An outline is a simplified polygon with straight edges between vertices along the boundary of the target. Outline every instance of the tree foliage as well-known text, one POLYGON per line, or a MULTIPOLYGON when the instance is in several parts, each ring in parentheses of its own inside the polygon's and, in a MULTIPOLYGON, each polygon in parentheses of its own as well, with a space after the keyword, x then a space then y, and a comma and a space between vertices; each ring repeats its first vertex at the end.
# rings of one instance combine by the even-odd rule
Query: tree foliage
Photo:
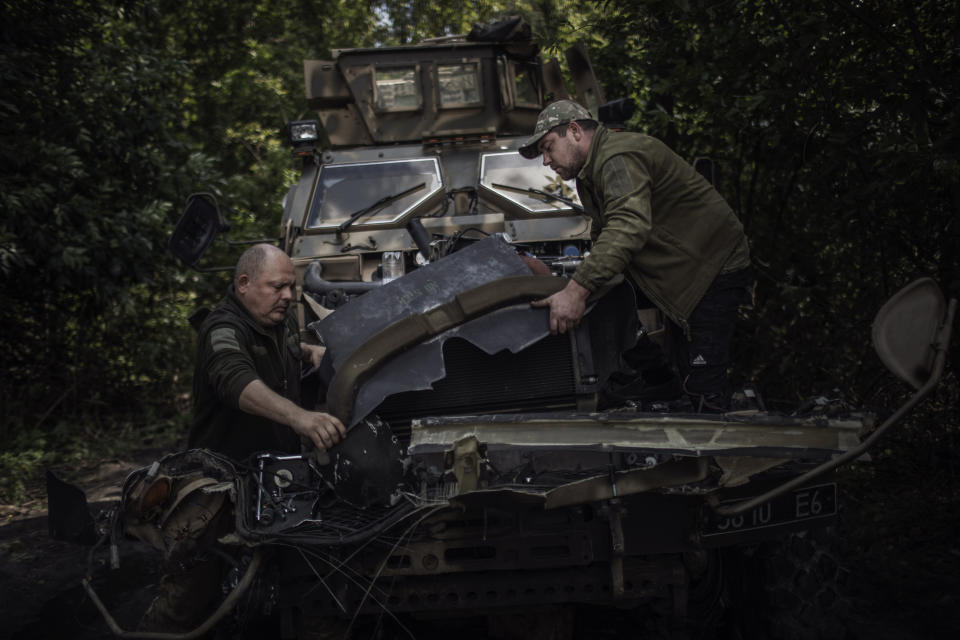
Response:
POLYGON ((157 316, 146 309, 185 295, 173 271, 165 268, 164 246, 171 210, 179 195, 175 185, 201 169, 204 160, 168 136, 167 121, 176 108, 170 82, 183 70, 181 62, 138 42, 136 25, 94 5, 51 3, 50 11, 38 15, 27 5, 6 7, 0 64, 4 78, 0 184, 3 213, 0 241, 4 375, 2 402, 6 428, 39 423, 53 411, 95 414, 121 400, 134 388, 169 391, 156 372, 170 370, 163 353, 175 347, 170 328, 178 319, 157 316))
POLYGON ((218 194, 241 233, 276 235, 276 211, 293 167, 281 133, 284 122, 303 113, 301 59, 327 55, 329 46, 362 40, 370 30, 371 5, 335 1, 290 0, 285 2, 194 2, 93 0, 76 2, 4 2, 0 24, 0 66, 4 79, 0 96, 0 249, 3 376, 0 386, 0 445, 15 452, 0 461, 0 477, 90 434, 132 422, 143 425, 168 413, 176 397, 186 391, 192 367, 192 333, 185 319, 197 304, 214 302, 222 290, 224 278, 200 278, 185 272, 166 254, 165 243, 187 194, 202 190, 218 194))
POLYGON ((609 89, 634 98, 640 107, 632 125, 663 139, 686 158, 707 157, 713 161, 721 191, 739 214, 749 234, 759 281, 756 310, 739 358, 745 376, 761 381, 771 394, 793 405, 799 395, 839 388, 852 397, 866 397, 876 390, 880 365, 868 355, 869 323, 881 303, 902 285, 919 276, 933 276, 955 297, 960 291, 956 214, 960 200, 958 73, 958 15, 949 6, 934 2, 822 0, 803 4, 765 0, 706 3, 650 0, 629 3, 597 2, 568 25, 563 37, 589 36, 596 66, 609 89))
POLYGON ((750 0, 703 3, 680 0, 591 0, 439 1, 401 0, 88 0, 28 3, 4 0, 0 17, 0 315, 4 374, 0 386, 0 445, 41 458, 60 434, 83 434, 80 423, 104 429, 166 408, 190 379, 193 338, 184 318, 199 303, 214 303, 225 280, 186 273, 166 255, 165 242, 188 192, 214 192, 239 234, 274 236, 280 199, 295 175, 282 132, 285 121, 306 117, 301 60, 328 57, 333 48, 405 43, 466 32, 474 23, 513 13, 524 14, 546 53, 557 55, 576 40, 585 42, 610 97, 630 96, 640 106, 631 126, 662 138, 684 157, 712 159, 720 189, 740 215, 750 236, 759 280, 755 309, 740 335, 739 376, 757 380, 768 396, 791 407, 803 396, 836 388, 853 399, 877 399, 886 382, 868 347, 869 321, 884 299, 915 276, 932 275, 954 295, 960 294, 956 213, 960 204, 958 14, 949 3, 750 0))
MULTIPOLYGON (((754 309, 743 320, 734 361, 738 378, 756 381, 772 408, 792 410, 801 399, 820 394, 844 398, 885 418, 911 391, 885 371, 869 345, 870 323, 884 300, 917 277, 934 277, 949 297, 960 297, 960 264, 957 220, 960 207, 960 15, 949 5, 937 2, 820 0, 804 3, 763 0, 699 3, 676 0, 641 0, 624 4, 603 0, 589 3, 558 30, 558 45, 581 37, 588 42, 595 67, 604 77, 608 97, 631 96, 639 107, 631 126, 662 138, 685 158, 712 158, 719 188, 741 217, 749 236, 758 282, 754 309)), ((952 365, 960 353, 955 335, 944 382, 938 390, 871 454, 877 463, 859 471, 879 497, 896 491, 893 511, 906 502, 923 500, 955 505, 960 491, 956 471, 960 456, 958 381, 952 365)))

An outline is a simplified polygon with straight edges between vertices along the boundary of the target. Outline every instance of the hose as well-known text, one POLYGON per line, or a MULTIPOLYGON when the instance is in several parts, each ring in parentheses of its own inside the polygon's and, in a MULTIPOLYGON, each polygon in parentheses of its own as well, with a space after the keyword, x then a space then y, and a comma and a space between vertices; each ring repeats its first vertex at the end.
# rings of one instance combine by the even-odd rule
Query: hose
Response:
POLYGON ((260 565, 261 558, 259 549, 255 549, 249 566, 237 585, 207 620, 189 632, 175 633, 167 632, 125 631, 117 623, 98 596, 87 577, 82 580, 83 587, 101 614, 113 633, 119 638, 142 640, 190 640, 201 637, 212 629, 235 605, 239 599, 251 585, 260 565))

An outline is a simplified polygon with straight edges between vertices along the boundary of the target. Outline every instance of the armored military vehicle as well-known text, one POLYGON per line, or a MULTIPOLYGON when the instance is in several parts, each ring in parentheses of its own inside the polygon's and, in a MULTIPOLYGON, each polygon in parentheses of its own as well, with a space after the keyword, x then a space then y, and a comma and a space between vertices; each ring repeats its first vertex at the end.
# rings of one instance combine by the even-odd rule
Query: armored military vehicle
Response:
MULTIPOLYGON (((520 156, 516 150, 534 128, 537 115, 550 99, 570 97, 557 61, 542 61, 522 20, 514 19, 459 36, 428 41, 419 45, 334 51, 333 61, 304 61, 307 104, 318 112, 320 119, 291 122, 287 127, 294 155, 303 160, 301 177, 284 198, 281 242, 306 280, 305 323, 363 293, 448 254, 472 240, 498 233, 523 251, 544 261, 556 274, 572 271, 589 244, 589 225, 582 219, 573 183, 560 181, 550 169, 520 156)), ((170 244, 172 251, 193 267, 223 226, 211 195, 192 197, 170 244)), ((583 47, 574 47, 566 55, 578 98, 608 123, 625 118, 623 100, 606 105, 583 47)))
MULTIPOLYGON (((540 60, 519 20, 413 46, 336 51, 332 61, 306 61, 307 102, 319 112, 320 122, 294 122, 288 128, 304 172, 284 201, 281 244, 299 267, 305 331, 326 346, 322 403, 349 426, 348 439, 328 452, 262 453, 242 464, 206 450, 173 454, 129 476, 107 536, 135 536, 172 555, 202 538, 209 516, 228 508, 236 525, 221 541, 235 566, 224 582, 230 595, 193 638, 228 618, 232 605, 275 616, 278 637, 428 637, 456 622, 459 635, 477 637, 621 637, 623 631, 681 637, 831 637, 830 582, 838 567, 811 545, 814 529, 828 525, 837 515, 838 494, 831 470, 861 455, 939 382, 955 309, 930 279, 912 283, 879 310, 873 340, 886 365, 918 391, 880 427, 870 417, 843 406, 820 406, 807 413, 768 413, 754 389, 740 390, 740 411, 708 416, 669 406, 634 404, 598 411, 597 393, 639 331, 634 293, 624 282, 613 282, 595 296, 579 329, 562 336, 549 335, 546 311, 527 304, 560 288, 590 247, 589 229, 570 186, 517 152, 548 97, 567 97, 558 66, 540 60), (770 575, 767 551, 774 545, 778 570, 770 575)), ((212 198, 193 197, 170 245, 188 264, 196 265, 222 224, 212 198)), ((606 105, 581 48, 568 57, 579 100, 609 121, 618 117, 617 105, 606 105)), ((88 582, 87 589, 118 635, 148 637, 120 630, 88 582)), ((654 333, 663 330, 652 315, 642 324, 654 333)))

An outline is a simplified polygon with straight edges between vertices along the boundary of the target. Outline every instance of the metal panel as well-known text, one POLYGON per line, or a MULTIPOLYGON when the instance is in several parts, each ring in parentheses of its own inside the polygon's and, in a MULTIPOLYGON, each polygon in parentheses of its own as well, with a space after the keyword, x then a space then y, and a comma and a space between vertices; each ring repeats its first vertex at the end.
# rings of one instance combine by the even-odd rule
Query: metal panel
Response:
POLYGON ((309 108, 316 109, 338 108, 343 107, 352 100, 348 86, 334 61, 316 60, 304 60, 304 70, 306 93, 309 108))
POLYGON ((789 458, 828 458, 858 444, 857 434, 862 425, 858 420, 833 421, 797 420, 761 413, 752 416, 625 413, 617 412, 604 414, 529 414, 426 418, 412 423, 409 452, 414 455, 450 449, 456 441, 472 436, 488 447, 517 447, 619 451, 640 450, 695 456, 718 455, 738 455, 789 458))

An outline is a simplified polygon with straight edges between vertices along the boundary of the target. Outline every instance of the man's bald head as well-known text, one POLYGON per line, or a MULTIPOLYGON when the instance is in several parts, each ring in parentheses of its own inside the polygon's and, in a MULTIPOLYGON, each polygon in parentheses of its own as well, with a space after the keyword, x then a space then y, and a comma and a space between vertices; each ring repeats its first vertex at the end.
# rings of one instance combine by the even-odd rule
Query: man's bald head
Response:
POLYGON ((245 250, 238 260, 235 267, 234 274, 234 282, 237 283, 240 276, 245 274, 252 280, 256 280, 267 263, 272 259, 285 259, 289 261, 289 257, 281 250, 273 245, 263 243, 252 246, 245 250))
POLYGON ((269 327, 274 326, 282 321, 293 298, 293 289, 295 282, 295 274, 292 261, 283 251, 272 245, 266 244, 257 244, 247 249, 240 257, 235 268, 234 281, 236 295, 259 324, 269 327))

